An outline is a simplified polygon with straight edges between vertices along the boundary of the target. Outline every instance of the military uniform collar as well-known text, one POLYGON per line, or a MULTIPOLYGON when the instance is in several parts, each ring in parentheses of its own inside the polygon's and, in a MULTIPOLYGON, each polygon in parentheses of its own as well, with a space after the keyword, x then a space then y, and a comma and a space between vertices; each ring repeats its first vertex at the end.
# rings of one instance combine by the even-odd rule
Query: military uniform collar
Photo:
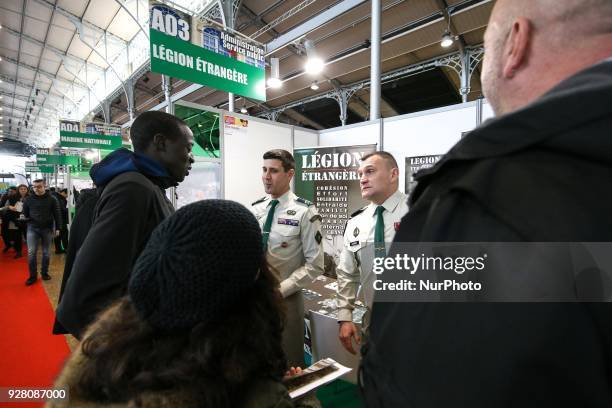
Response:
MULTIPOLYGON (((389 212, 393 212, 404 198, 402 193, 397 189, 392 195, 387 198, 387 200, 381 205, 389 212)), ((369 206, 368 211, 370 212, 370 216, 373 216, 378 205, 372 202, 371 202, 369 206)))
MULTIPOLYGON (((287 204, 290 200, 294 200, 298 197, 290 190, 288 190, 288 191, 276 199, 279 201, 279 205, 283 205, 287 204)), ((273 199, 270 195, 268 202, 269 207, 270 203, 273 199)))

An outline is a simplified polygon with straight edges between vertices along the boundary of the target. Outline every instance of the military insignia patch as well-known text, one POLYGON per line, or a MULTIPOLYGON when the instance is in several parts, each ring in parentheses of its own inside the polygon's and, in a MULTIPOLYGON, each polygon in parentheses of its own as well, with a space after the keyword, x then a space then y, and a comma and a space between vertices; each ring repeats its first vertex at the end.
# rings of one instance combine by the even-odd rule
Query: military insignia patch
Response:
POLYGON ((317 231, 315 235, 315 239, 318 244, 320 244, 322 239, 322 235, 320 231, 317 231))
POLYGON ((317 220, 321 221, 322 219, 321 215, 317 214, 314 215, 314 216, 310 218, 310 222, 313 222, 317 220))
POLYGON ((359 230, 356 226, 353 232, 354 237, 357 237, 358 236, 360 231, 359 230))
POLYGON ((289 215, 295 215, 296 213, 296 211, 292 210, 287 210, 286 214, 287 213, 289 215))

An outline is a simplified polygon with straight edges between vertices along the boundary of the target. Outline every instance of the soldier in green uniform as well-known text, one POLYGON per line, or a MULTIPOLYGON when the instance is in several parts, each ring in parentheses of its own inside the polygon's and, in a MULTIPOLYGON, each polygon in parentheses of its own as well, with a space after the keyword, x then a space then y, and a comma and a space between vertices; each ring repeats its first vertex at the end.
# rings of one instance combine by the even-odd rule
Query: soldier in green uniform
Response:
POLYGON ((263 232, 263 249, 269 264, 278 275, 281 293, 285 301, 286 311, 286 323, 283 335, 283 344, 289 365, 294 367, 303 366, 304 313, 303 299, 301 289, 313 281, 324 269, 324 254, 322 244, 321 217, 312 203, 295 195, 290 189, 290 182, 295 173, 295 162, 293 156, 287 150, 276 149, 266 152, 263 156, 262 179, 266 196, 254 202, 251 209, 258 220, 263 232))

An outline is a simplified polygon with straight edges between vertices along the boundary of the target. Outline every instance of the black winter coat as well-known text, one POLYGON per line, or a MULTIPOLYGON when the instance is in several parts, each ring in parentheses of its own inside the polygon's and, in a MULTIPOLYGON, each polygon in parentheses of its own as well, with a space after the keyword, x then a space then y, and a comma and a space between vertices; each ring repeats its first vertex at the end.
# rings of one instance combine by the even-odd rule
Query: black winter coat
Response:
MULTIPOLYGON (((419 174, 409 213, 402 220, 389 256, 397 255, 400 242, 611 242, 612 236, 612 59, 565 80, 534 103, 520 110, 487 122, 460 141, 436 166, 419 174)), ((370 328, 370 342, 364 347, 362 367, 367 407, 469 407, 473 408, 534 407, 612 407, 612 306, 607 303, 385 303, 375 301, 370 328)))
POLYGON ((24 201, 23 208, 23 213, 26 218, 29 225, 35 226, 41 228, 47 228, 51 229, 55 226, 56 230, 59 230, 62 223, 62 219, 58 201, 46 191, 43 195, 30 194, 24 201))
POLYGON ((83 331, 94 319, 96 315, 114 301, 125 295, 132 267, 148 240, 153 229, 162 221, 174 212, 174 208, 165 195, 164 188, 169 184, 159 185, 158 179, 149 178, 135 171, 118 174, 105 186, 94 211, 94 221, 75 259, 70 276, 65 286, 63 295, 56 312, 57 319, 65 329, 79 339, 83 331))
MULTIPOLYGON (((85 189, 80 192, 76 205, 75 216, 71 224, 67 251, 65 259, 65 263, 58 303, 61 302, 66 286, 71 274, 73 264, 77 254, 81 247, 90 229, 93 222, 95 206, 97 202, 97 194, 96 189, 85 189)), ((53 334, 67 334, 69 333, 56 318, 54 323, 53 334)))

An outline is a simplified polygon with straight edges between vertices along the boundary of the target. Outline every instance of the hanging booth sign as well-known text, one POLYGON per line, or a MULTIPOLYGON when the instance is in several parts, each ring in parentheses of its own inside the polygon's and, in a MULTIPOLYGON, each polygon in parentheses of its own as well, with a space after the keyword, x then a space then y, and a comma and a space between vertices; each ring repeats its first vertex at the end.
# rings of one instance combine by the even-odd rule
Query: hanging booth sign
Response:
POLYGON ((79 166, 81 162, 81 156, 62 155, 58 155, 36 154, 36 165, 62 165, 79 166))
MULTIPOLYGON (((206 37, 192 36, 191 17, 162 3, 150 2, 150 49, 151 71, 167 75, 261 101, 265 101, 265 69, 256 65, 250 65, 251 60, 243 62, 238 58, 233 58, 224 52, 213 52, 214 46, 203 47, 202 40, 206 37)), ((246 51, 245 47, 246 41, 242 40, 238 45, 234 44, 236 48, 246 51)), ((251 58, 259 52, 248 51, 251 58)), ((227 46, 231 42, 227 36, 227 46)))
POLYGON ((265 70, 265 51, 263 46, 251 44, 242 37, 205 25, 198 21, 195 27, 195 35, 199 35, 200 45, 204 48, 211 51, 265 70))
POLYGON ((30 174, 33 173, 54 173, 55 171, 55 166, 51 165, 38 165, 37 162, 33 161, 26 161, 25 166, 25 172, 30 174))
POLYGON ((73 121, 60 120, 60 147, 84 148, 88 148, 114 150, 122 147, 121 128, 119 125, 99 123, 87 123, 84 127, 81 123, 73 121))

